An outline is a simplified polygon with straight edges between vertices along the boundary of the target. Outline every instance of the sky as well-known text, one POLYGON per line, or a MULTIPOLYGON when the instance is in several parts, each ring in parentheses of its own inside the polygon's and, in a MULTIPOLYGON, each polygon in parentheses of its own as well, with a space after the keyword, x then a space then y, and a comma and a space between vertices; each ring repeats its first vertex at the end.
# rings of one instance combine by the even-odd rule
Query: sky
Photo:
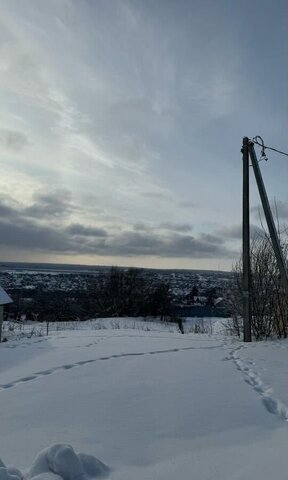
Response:
MULTIPOLYGON (((241 252, 242 170, 241 148, 243 136, 262 135, 266 144, 287 151, 288 101, 288 5, 286 0, 112 0, 0 0, 0 261, 18 261, 137 266, 163 268, 193 268, 229 270, 241 252)), ((260 164, 269 197, 272 203, 277 202, 279 221, 284 224, 288 219, 288 158, 269 152, 269 160, 260 164)), ((259 197, 251 174, 251 227, 253 233, 259 224, 259 197)))

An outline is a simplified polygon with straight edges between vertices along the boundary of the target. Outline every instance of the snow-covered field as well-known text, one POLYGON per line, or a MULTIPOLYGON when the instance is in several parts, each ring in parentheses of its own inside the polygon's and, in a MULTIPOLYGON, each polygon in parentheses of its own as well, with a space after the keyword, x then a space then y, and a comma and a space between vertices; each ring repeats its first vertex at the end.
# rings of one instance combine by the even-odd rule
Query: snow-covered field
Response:
MULTIPOLYGON (((174 326, 135 322, 131 319, 113 324, 88 322, 77 330, 52 331, 48 337, 35 337, 3 343, 0 347, 0 456, 5 465, 13 464, 30 478, 46 480, 64 480, 97 478, 107 474, 113 480, 187 480, 258 480, 287 480, 288 410, 288 342, 282 341, 255 343, 245 346, 218 333, 213 336, 191 334, 181 335, 174 326), (55 444, 68 444, 74 448, 55 447, 43 453, 31 469, 35 456, 43 449, 55 444), (102 461, 103 465, 87 455, 91 455, 102 461)), ((0 479, 17 480, 17 471, 0 469, 0 479)))

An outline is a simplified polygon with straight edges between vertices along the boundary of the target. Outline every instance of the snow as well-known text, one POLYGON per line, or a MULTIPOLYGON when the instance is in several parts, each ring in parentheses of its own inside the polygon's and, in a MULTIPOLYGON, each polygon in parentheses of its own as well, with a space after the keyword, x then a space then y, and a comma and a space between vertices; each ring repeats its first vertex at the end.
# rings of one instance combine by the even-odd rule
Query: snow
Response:
POLYGON ((254 343, 249 346, 242 344, 233 350, 230 355, 236 367, 243 375, 244 380, 258 393, 264 406, 269 412, 274 414, 287 421, 288 419, 288 407, 287 378, 288 370, 286 366, 287 358, 288 346, 287 342, 275 341, 268 341, 264 343, 254 343))
POLYGON ((106 478, 109 474, 109 468, 93 456, 84 454, 76 454, 70 445, 65 445, 55 444, 45 449, 37 456, 29 470, 23 475, 20 471, 14 467, 6 467, 1 461, 0 476, 0 480, 20 480, 24 478, 31 480, 87 480, 97 478, 106 478))
POLYGON ((288 436, 287 341, 276 341, 247 344, 223 336, 215 320, 212 336, 188 333, 182 336, 173 326, 116 319, 109 321, 86 322, 78 330, 52 331, 49 336, 6 342, 0 346, 0 422, 1 426, 0 457, 5 464, 16 465, 19 470, 0 465, 0 480, 19 480, 22 471, 28 480, 65 480, 101 478, 107 474, 111 480, 172 480, 178 479, 225 480, 271 480, 271 476, 286 480, 288 468, 287 445, 288 436))

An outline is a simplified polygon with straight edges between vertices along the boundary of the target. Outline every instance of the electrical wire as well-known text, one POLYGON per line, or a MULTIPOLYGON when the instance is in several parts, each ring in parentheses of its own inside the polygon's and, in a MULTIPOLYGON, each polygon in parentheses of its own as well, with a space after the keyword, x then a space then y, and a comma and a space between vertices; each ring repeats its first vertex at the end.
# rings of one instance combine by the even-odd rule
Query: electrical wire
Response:
POLYGON ((265 154, 265 150, 270 150, 286 156, 288 156, 288 153, 281 151, 273 147, 271 147, 264 145, 264 142, 261 136, 258 135, 252 139, 253 143, 257 144, 258 145, 262 148, 261 156, 267 158, 265 154))

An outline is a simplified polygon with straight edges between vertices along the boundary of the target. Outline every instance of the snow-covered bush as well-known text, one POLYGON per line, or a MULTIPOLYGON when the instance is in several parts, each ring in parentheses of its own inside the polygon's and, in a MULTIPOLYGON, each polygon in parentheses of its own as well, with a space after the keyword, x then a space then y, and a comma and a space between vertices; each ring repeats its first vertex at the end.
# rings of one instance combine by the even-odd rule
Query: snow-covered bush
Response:
POLYGON ((0 459, 0 480, 87 480, 101 478, 106 478, 110 471, 108 467, 99 460, 93 456, 81 453, 77 454, 70 445, 56 444, 51 446, 39 453, 32 465, 27 472, 23 473, 15 467, 6 467, 0 459))

